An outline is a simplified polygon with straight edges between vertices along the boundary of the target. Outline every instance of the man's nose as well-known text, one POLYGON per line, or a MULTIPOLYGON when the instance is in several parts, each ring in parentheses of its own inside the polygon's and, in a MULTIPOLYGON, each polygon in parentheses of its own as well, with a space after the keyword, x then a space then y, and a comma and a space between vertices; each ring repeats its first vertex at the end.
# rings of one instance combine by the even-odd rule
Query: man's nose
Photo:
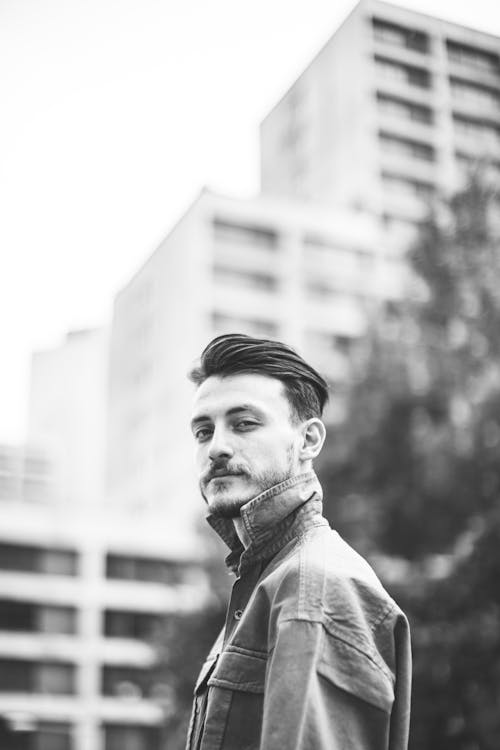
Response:
POLYGON ((216 427, 213 432, 212 437, 210 441, 208 453, 210 459, 215 460, 222 457, 231 458, 234 453, 228 431, 221 427, 216 427))

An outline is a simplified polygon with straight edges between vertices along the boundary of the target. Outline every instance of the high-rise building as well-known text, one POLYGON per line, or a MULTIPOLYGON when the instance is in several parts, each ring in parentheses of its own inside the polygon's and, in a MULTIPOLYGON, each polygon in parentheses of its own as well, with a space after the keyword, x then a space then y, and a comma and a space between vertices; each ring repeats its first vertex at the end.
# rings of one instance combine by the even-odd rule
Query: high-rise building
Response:
POLYGON ((72 508, 3 498, 0 510, 0 748, 7 750, 158 750, 165 716, 173 709, 171 689, 156 676, 151 668, 159 660, 153 641, 171 612, 196 609, 207 594, 207 583, 197 554, 175 532, 161 527, 155 519, 145 517, 129 522, 120 515, 72 508))
POLYGON ((165 715, 173 709, 171 688, 153 675, 159 657, 153 641, 170 615, 201 606, 209 589, 203 568, 202 549, 193 531, 182 534, 160 514, 133 514, 122 508, 109 508, 103 497, 107 387, 108 337, 103 330, 71 333, 61 347, 33 355, 29 431, 32 442, 26 446, 0 446, 0 749, 14 750, 158 750, 165 715))
POLYGON ((104 492, 107 398, 107 376, 109 345, 108 331, 104 328, 73 331, 69 333, 62 344, 52 349, 36 352, 32 358, 30 385, 30 396, 27 434, 29 445, 38 445, 49 451, 57 468, 60 498, 63 503, 86 506, 102 504, 104 492))
POLYGON ((211 337, 221 333, 238 332, 280 338, 294 345, 336 385, 344 381, 352 343, 364 330, 367 314, 380 299, 399 295, 405 269, 370 217, 351 211, 326 211, 294 201, 264 197, 236 200, 204 191, 142 268, 116 298, 111 335, 110 394, 108 437, 110 497, 122 507, 163 508, 177 528, 192 524, 201 511, 192 456, 194 451, 188 425, 193 386, 187 379, 187 372, 211 337))
POLYGON ((471 166, 484 161, 489 177, 500 184, 500 38, 376 0, 362 0, 264 120, 261 126, 261 183, 263 193, 286 195, 335 207, 344 206, 366 210, 381 218, 387 228, 409 237, 426 209, 426 202, 437 192, 456 188, 471 166))

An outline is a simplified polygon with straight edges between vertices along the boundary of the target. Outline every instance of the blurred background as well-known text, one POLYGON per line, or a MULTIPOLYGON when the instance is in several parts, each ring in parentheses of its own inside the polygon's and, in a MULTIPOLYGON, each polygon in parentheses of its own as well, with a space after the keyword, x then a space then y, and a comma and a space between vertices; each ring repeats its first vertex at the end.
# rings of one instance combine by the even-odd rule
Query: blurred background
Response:
POLYGON ((226 1, 94 0, 0 1, 1 118, 0 328, 2 351, 0 402, 0 750, 177 750, 184 746, 194 678, 223 620, 230 579, 223 567, 224 548, 205 529, 188 426, 192 387, 185 377, 206 343, 216 334, 235 331, 285 340, 321 371, 331 385, 327 443, 318 465, 328 519, 371 563, 411 619, 415 663, 411 750, 497 750, 500 740, 500 462, 500 11, 492 0, 461 8, 450 2, 255 1, 248 7, 226 1))

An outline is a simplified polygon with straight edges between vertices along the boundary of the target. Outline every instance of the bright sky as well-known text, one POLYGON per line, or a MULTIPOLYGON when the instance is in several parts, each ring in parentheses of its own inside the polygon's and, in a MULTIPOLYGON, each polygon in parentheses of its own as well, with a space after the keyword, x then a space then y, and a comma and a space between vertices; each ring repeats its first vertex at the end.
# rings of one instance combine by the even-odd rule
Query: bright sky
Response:
MULTIPOLYGON (((0 211, 0 441, 19 441, 23 439, 31 351, 57 345, 68 329, 97 325, 109 319, 114 294, 153 250, 204 185, 236 195, 249 195, 258 190, 258 123, 354 6, 354 0, 91 0, 0 0, 0 211)), ((402 0, 399 4, 500 35, 500 5, 497 0, 402 0)))

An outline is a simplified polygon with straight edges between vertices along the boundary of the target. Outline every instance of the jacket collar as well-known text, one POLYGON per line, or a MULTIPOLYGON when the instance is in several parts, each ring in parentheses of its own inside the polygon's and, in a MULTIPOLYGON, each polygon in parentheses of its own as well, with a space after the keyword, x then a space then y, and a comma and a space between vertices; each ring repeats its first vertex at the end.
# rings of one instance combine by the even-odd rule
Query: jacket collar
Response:
POLYGON ((267 489, 243 505, 240 512, 244 526, 250 540, 250 545, 245 550, 235 530, 232 520, 208 514, 207 521, 229 547, 231 551, 226 560, 227 566, 235 572, 258 561, 264 561, 275 554, 305 526, 314 525, 327 522, 322 518, 322 488, 314 472, 310 471, 290 478, 267 489))

